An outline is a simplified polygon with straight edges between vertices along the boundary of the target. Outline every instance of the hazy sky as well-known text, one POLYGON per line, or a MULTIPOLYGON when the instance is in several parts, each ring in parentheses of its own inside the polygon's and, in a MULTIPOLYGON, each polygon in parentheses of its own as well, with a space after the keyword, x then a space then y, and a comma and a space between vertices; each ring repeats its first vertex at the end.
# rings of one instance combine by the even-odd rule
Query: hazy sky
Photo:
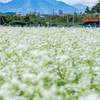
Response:
POLYGON ((68 4, 72 4, 70 5, 74 4, 79 3, 90 6, 94 6, 99 0, 60 0, 58 1, 63 1, 67 3, 68 4))
MULTIPOLYGON (((96 4, 99 0, 57 0, 59 1, 63 1, 68 4, 72 5, 73 4, 79 3, 84 4, 90 6, 92 6, 96 4)), ((0 0, 2 2, 7 2, 12 0, 0 0)))
POLYGON ((12 0, 0 0, 0 2, 4 2, 4 3, 12 0))

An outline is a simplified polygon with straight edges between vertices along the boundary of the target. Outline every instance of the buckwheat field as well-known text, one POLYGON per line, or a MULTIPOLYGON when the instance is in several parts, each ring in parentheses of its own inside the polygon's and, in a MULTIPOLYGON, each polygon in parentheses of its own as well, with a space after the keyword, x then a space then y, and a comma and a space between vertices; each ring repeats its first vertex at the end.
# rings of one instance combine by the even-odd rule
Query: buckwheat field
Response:
POLYGON ((33 27, 29 28, 25 27, 24 28, 18 27, 0 27, 0 100, 100 100, 100 45, 100 28, 54 28, 36 27, 38 28, 33 27))

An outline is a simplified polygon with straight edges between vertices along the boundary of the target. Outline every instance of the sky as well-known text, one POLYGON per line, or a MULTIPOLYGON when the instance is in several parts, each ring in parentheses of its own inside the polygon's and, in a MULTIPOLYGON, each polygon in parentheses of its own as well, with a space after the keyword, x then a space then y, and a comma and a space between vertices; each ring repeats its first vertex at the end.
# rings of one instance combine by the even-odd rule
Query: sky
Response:
MULTIPOLYGON (((86 5, 91 7, 95 5, 99 0, 59 0, 57 1, 62 1, 66 3, 71 5, 79 3, 82 4, 86 5)), ((0 2, 4 2, 4 3, 12 0, 0 0, 0 2)))
POLYGON ((6 3, 7 2, 12 1, 10 0, 0 0, 0 2, 6 3))
POLYGON ((82 4, 92 7, 93 6, 97 3, 98 3, 99 0, 60 0, 58 1, 62 1, 66 3, 71 5, 79 3, 82 4))

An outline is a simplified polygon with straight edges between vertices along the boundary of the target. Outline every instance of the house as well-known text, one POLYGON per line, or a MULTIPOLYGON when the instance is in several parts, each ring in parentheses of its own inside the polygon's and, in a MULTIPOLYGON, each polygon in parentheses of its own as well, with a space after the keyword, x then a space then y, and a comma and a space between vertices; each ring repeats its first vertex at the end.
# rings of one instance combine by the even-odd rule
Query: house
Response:
POLYGON ((21 16, 21 13, 17 13, 14 15, 18 16, 21 16))
POLYGON ((40 15, 41 18, 46 18, 50 15, 45 14, 40 15))

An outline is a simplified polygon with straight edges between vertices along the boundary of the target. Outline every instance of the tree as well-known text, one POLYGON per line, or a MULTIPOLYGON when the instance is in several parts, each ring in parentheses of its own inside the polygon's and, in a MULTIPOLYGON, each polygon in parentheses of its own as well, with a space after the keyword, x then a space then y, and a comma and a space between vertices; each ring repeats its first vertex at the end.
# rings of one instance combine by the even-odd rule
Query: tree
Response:
POLYGON ((91 14, 94 13, 95 13, 95 8, 93 7, 90 12, 91 14))
POLYGON ((86 14, 90 13, 90 12, 88 5, 85 11, 86 14))
POLYGON ((94 10, 98 13, 100 13, 100 0, 99 1, 96 5, 92 7, 92 10, 94 10))

